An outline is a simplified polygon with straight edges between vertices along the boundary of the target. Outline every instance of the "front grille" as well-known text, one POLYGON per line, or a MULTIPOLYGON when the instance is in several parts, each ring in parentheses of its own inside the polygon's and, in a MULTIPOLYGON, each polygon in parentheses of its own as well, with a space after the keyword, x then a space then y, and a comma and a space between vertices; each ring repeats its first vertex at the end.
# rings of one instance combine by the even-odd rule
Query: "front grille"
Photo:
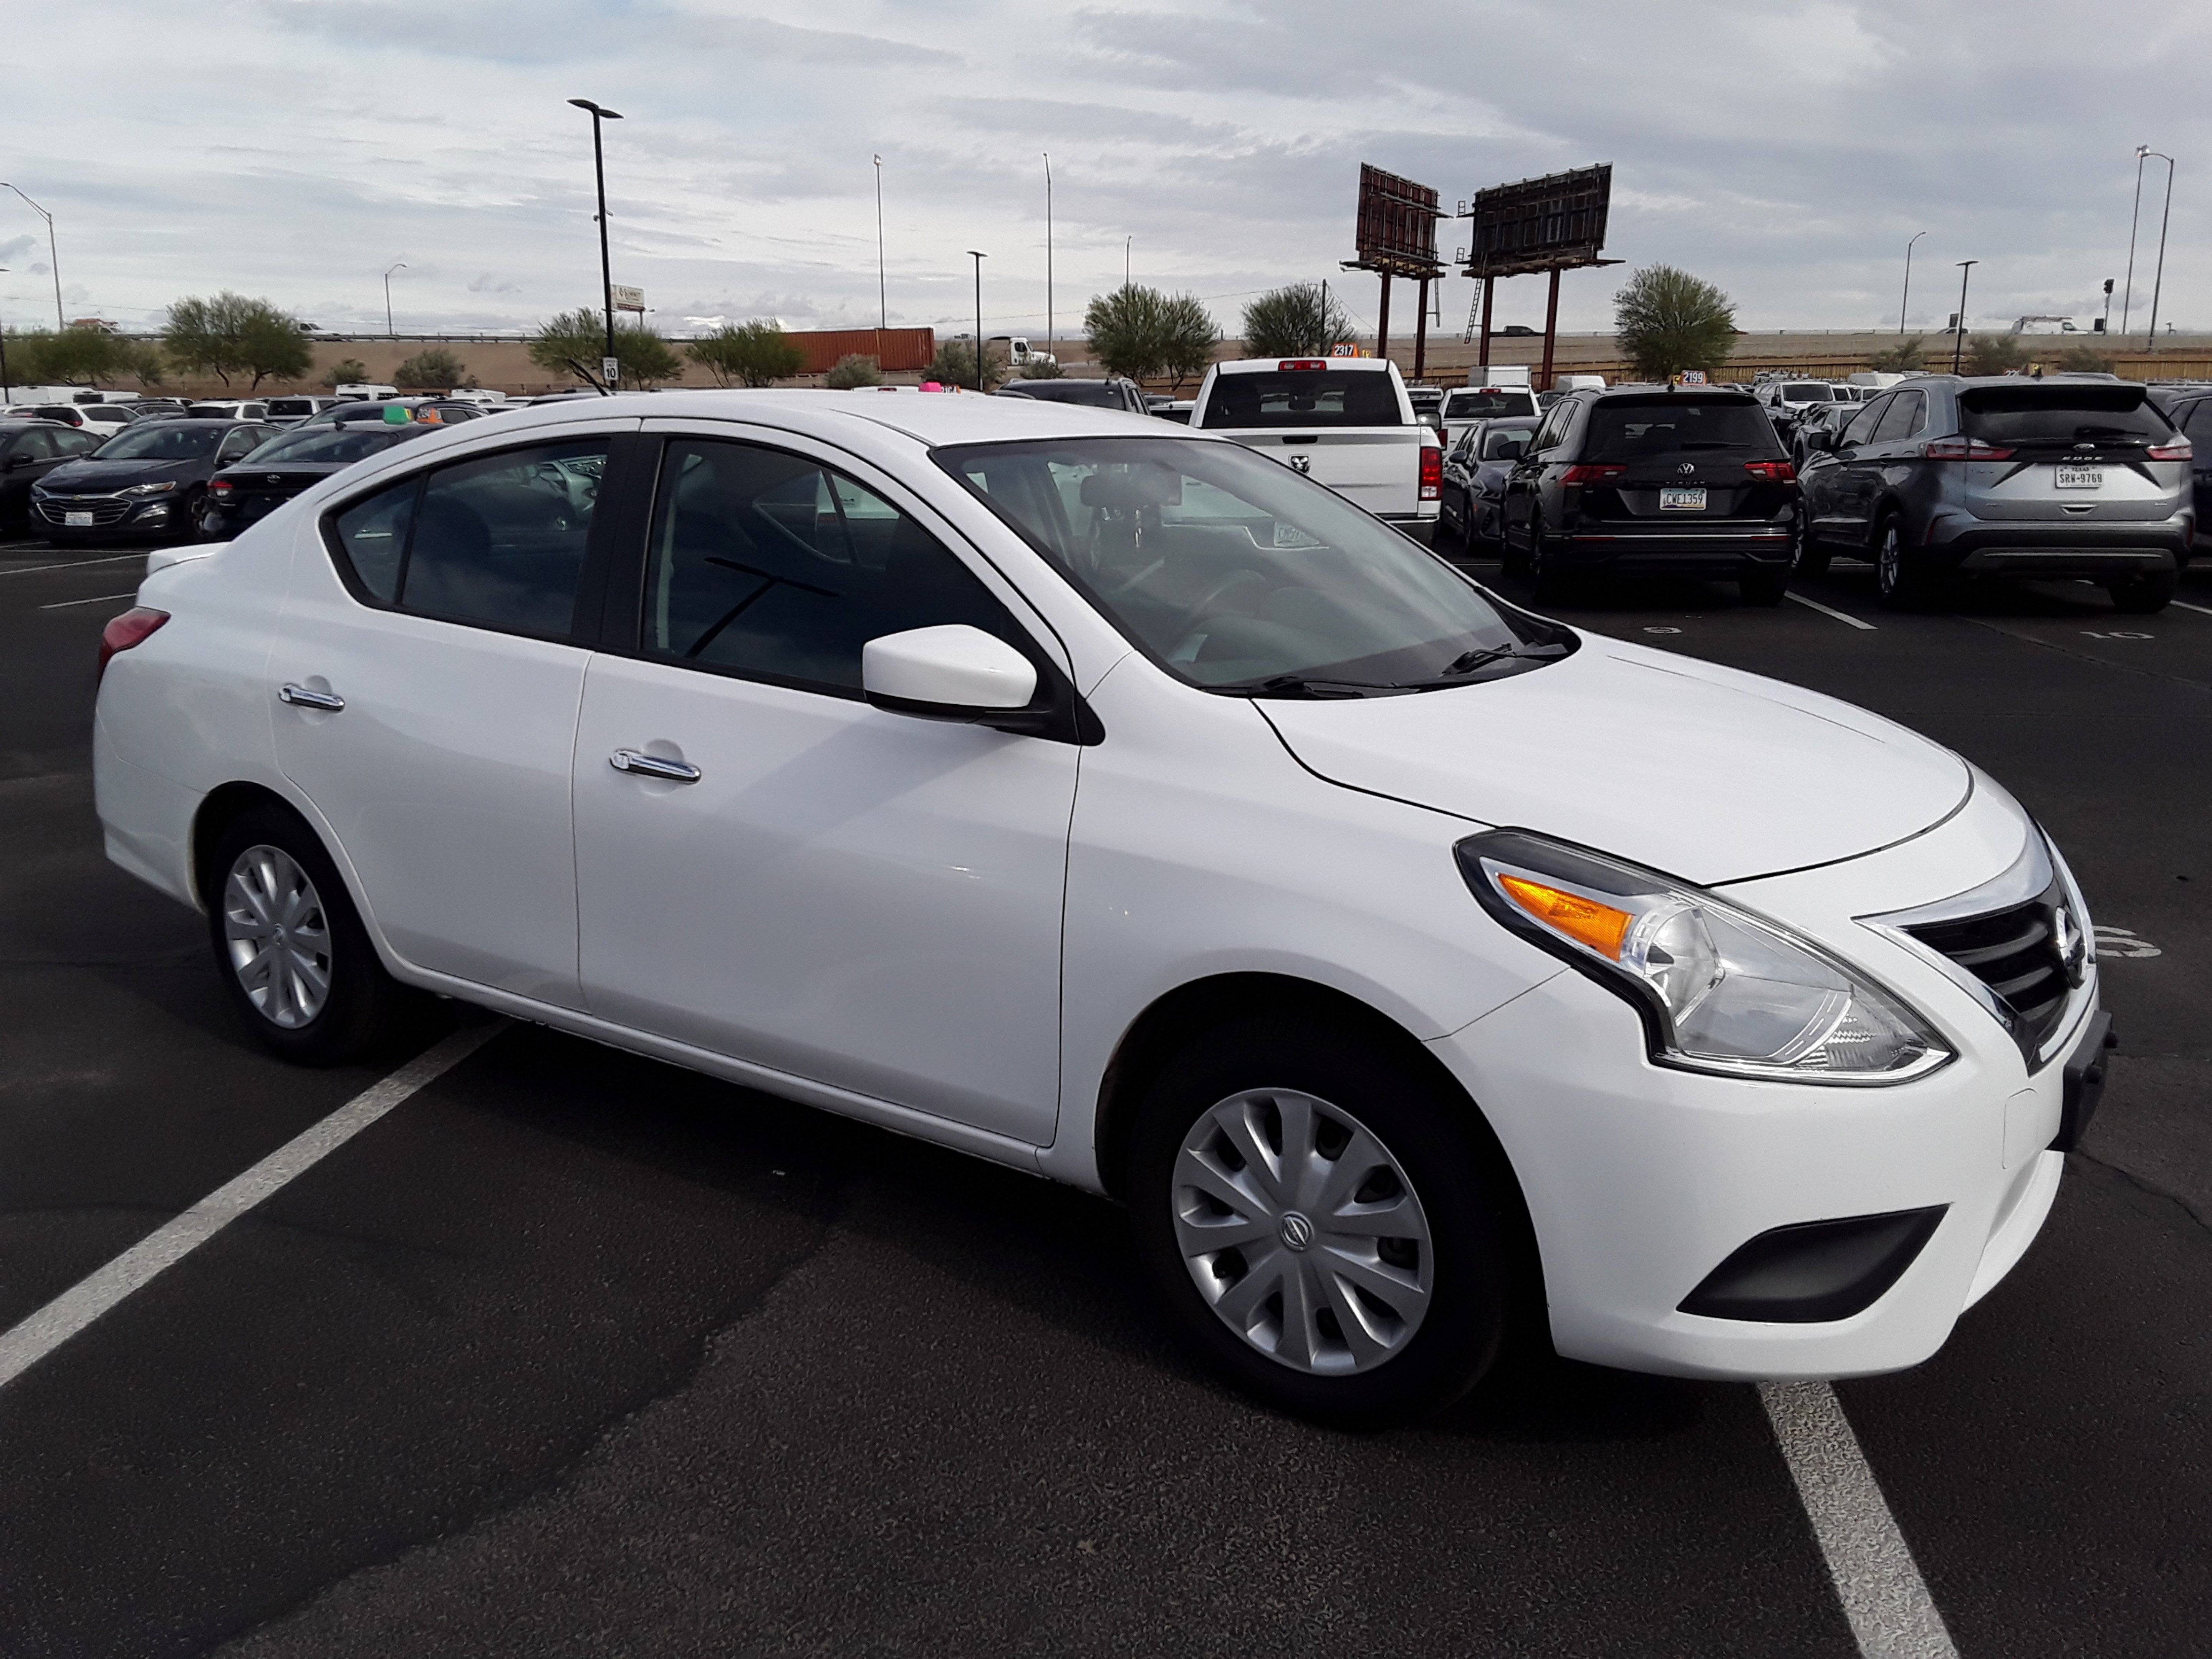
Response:
POLYGON ((2063 1015, 2082 951, 2078 921, 2069 909, 2063 884, 2056 879, 2041 894, 2025 902, 1978 916, 1909 925, 1903 931, 1956 963, 1988 988, 2031 1063, 2063 1015))
POLYGON ((111 526, 120 522, 129 510, 130 503, 113 496, 82 498, 42 497, 37 502, 40 514, 48 522, 56 526, 66 526, 68 514, 90 512, 94 526, 111 526))

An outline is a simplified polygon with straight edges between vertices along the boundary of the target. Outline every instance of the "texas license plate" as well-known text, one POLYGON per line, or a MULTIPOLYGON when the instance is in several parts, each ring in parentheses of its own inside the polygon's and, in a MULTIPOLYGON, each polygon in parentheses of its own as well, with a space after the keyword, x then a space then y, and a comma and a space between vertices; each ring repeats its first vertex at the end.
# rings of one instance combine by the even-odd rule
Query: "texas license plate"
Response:
POLYGON ((1690 511, 1705 511, 1707 504, 1707 489, 1701 486, 1662 487, 1660 492, 1659 504, 1662 510, 1690 511))
POLYGON ((2058 489, 2100 489, 2104 481, 2102 467, 2095 466, 2059 465, 2055 469, 2055 484, 2058 489))
POLYGON ((64 517, 65 526, 70 527, 92 527, 94 523, 94 516, 91 511, 66 511, 64 517))

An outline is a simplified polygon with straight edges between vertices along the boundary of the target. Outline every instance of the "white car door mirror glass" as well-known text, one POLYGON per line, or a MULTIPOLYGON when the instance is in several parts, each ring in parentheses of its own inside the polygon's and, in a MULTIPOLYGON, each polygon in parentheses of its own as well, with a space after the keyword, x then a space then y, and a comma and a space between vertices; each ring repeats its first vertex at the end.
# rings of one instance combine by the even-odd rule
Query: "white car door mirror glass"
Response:
POLYGON ((862 649, 862 683, 869 699, 893 707, 913 705, 948 710, 1007 711, 1026 708, 1036 696, 1038 678, 1033 663, 1011 645, 971 625, 954 623, 908 630, 867 641, 862 649))

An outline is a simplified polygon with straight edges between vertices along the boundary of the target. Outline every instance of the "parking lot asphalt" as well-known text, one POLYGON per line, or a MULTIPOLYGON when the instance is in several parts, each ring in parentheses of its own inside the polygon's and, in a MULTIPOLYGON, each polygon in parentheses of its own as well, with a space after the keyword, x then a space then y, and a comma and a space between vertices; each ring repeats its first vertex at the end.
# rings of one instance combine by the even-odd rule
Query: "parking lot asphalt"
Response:
MULTIPOLYGON (((1553 1364, 1528 1367, 1419 1429, 1348 1437, 1274 1417, 1222 1390, 1175 1350, 1151 1312, 1116 1210, 1101 1200, 571 1038, 512 1026, 0 1390, 0 1654, 1099 1653, 1851 1654, 1859 1650, 1756 1391, 1553 1364)), ((1742 607, 1729 587, 1693 582, 1605 589, 1559 613, 1583 626, 1811 685, 1893 716, 1984 763, 2051 826, 2075 865, 2101 932, 2106 993, 2124 1039, 2104 1107, 2036 1249, 1925 1366, 1837 1392, 1960 1654, 2202 1652, 2212 1619, 2212 1048, 2205 841, 2212 809, 2212 579, 2158 617, 2116 618, 2100 590, 2061 584, 1973 595, 1942 615, 1880 611, 1864 566, 1843 564, 1778 610, 1742 607)), ((131 556, 0 543, 0 1328, 14 1324, 371 1085, 406 1055, 331 1073, 291 1069, 249 1044, 208 967, 200 920, 106 864, 90 804, 88 727, 96 635, 137 580, 131 556)))

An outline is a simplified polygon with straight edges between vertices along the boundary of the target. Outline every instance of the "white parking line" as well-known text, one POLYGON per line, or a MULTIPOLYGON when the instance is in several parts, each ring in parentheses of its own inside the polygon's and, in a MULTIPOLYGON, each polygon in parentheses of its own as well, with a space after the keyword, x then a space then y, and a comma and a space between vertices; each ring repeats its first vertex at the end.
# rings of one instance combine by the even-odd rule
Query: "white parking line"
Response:
POLYGON ((1767 1382, 1758 1388, 1862 1655, 1868 1659, 1958 1659, 1955 1648, 1832 1387, 1824 1382, 1767 1382))
POLYGON ((1820 603, 1794 591, 1787 592, 1786 597, 1793 601, 1814 610, 1856 629, 1867 631, 1876 631, 1876 625, 1820 603))
POLYGON ((2212 608, 2177 600, 2168 601, 2173 607, 2185 610, 2212 617, 2212 608))
POLYGON ((504 1029, 504 1021, 455 1033, 399 1068, 0 1335, 0 1387, 4 1387, 162 1272, 463 1060, 504 1029))
POLYGON ((41 605, 40 609, 64 608, 88 604, 108 602, 125 598, 135 598, 137 590, 114 595, 100 596, 52 603, 41 605))
POLYGON ((97 559, 73 561, 0 570, 0 576, 30 574, 93 566, 132 559, 143 559, 147 556, 143 552, 127 554, 97 559))

